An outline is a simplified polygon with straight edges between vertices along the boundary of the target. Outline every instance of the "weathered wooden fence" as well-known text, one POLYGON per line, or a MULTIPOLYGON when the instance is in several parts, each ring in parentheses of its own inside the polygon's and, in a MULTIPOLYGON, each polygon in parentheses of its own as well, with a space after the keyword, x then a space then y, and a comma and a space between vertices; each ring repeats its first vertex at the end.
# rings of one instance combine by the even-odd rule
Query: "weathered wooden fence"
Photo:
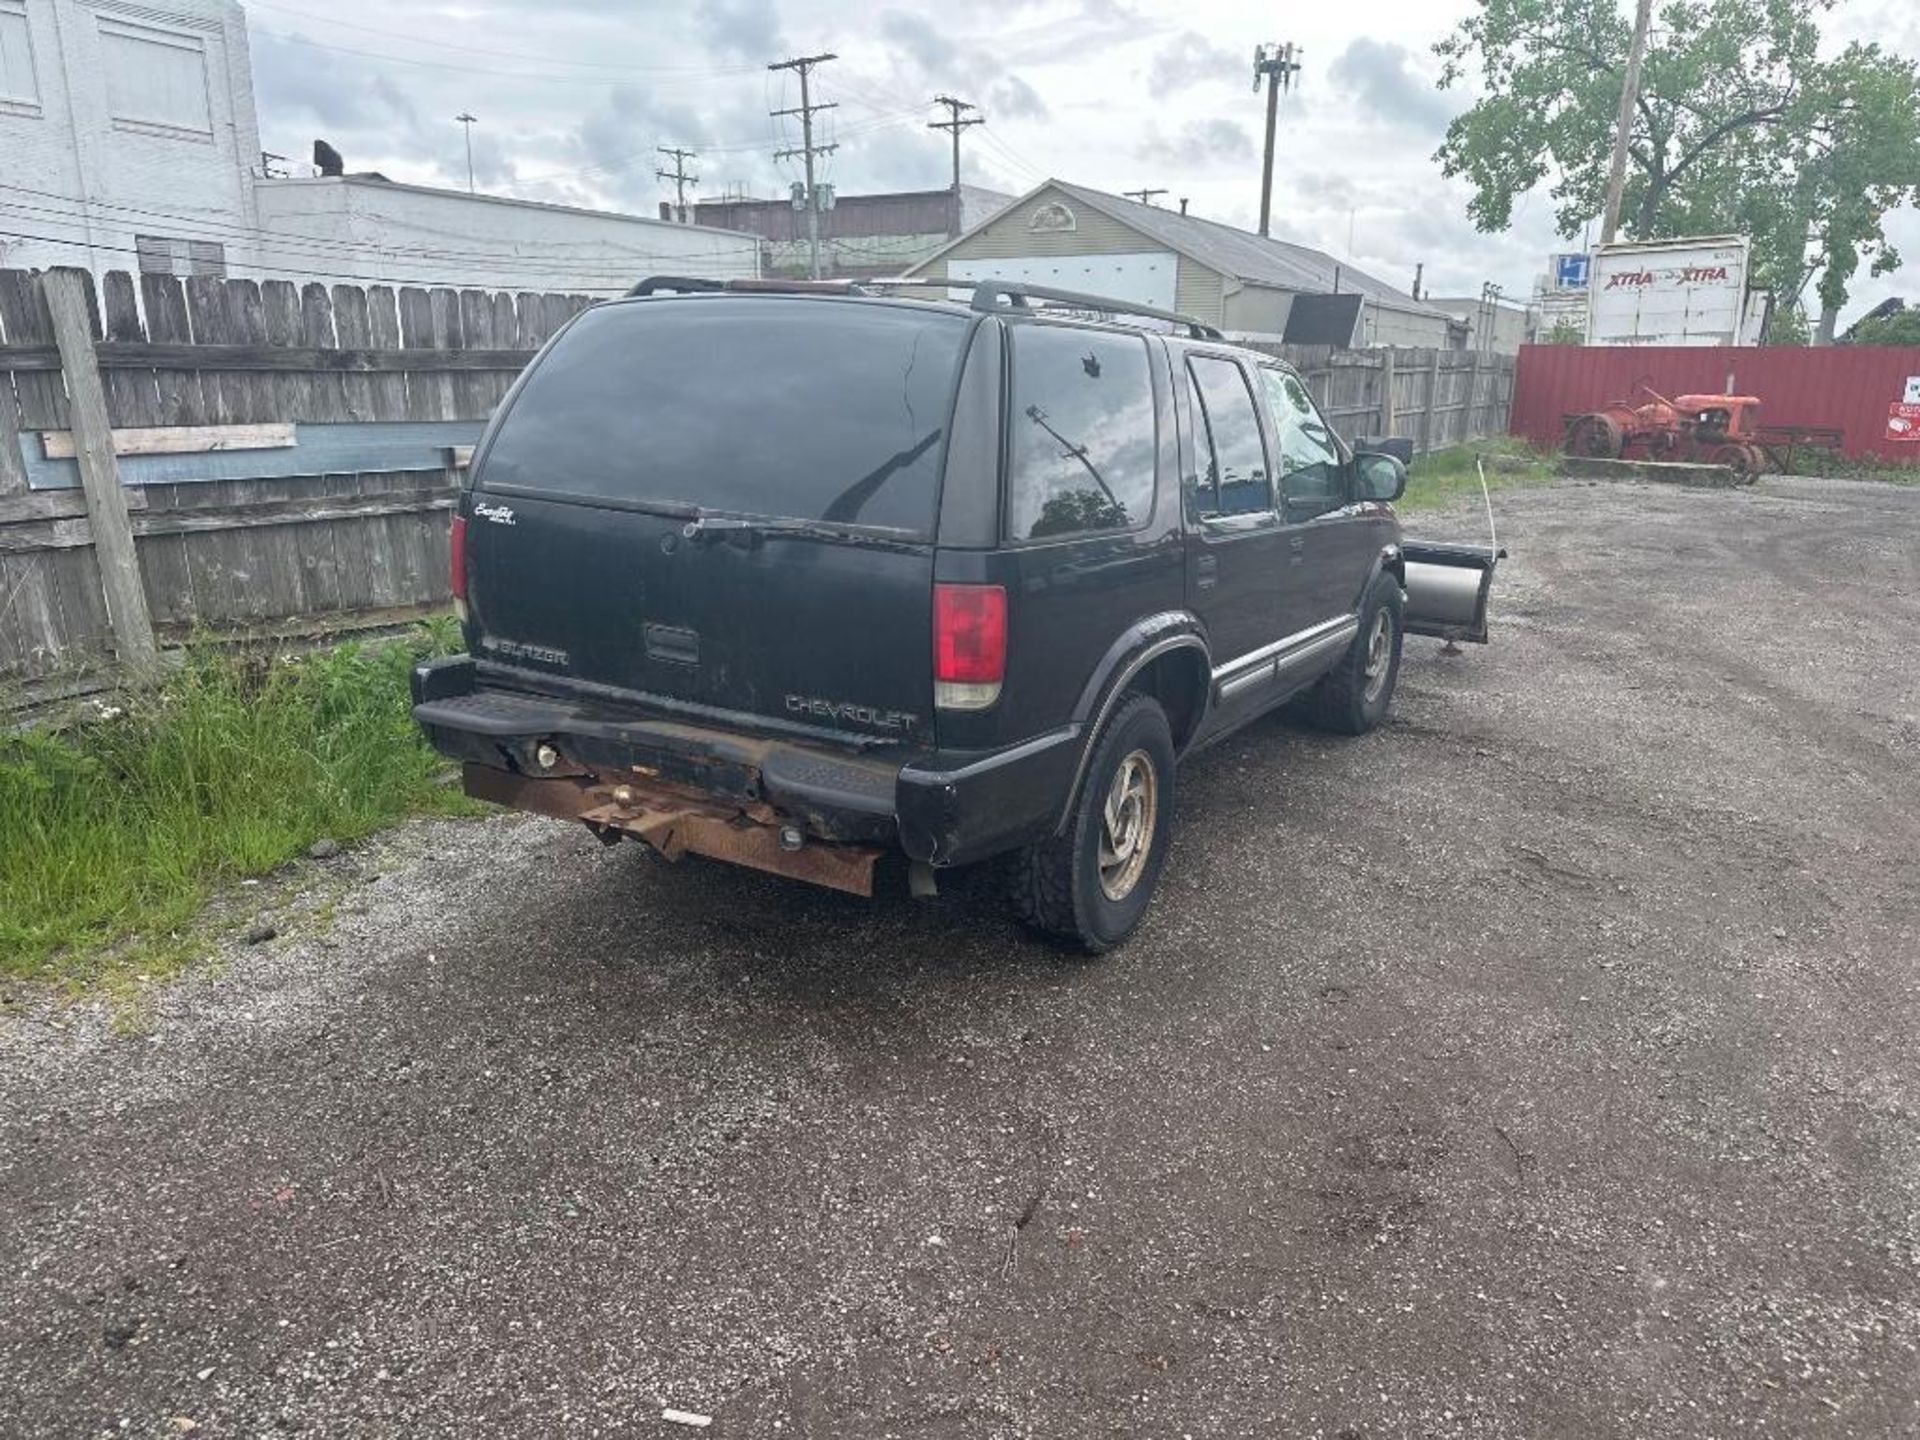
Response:
MULTIPOLYGON (((587 296, 171 277, 110 273, 98 290, 84 271, 0 271, 0 703, 96 689, 122 667, 143 667, 194 631, 291 636, 394 624, 446 603, 446 515, 457 487, 459 456, 536 348, 589 301, 587 296)), ((1406 434, 1424 451, 1506 429, 1513 375, 1512 358, 1447 351, 1286 349, 1275 350, 1296 364, 1343 436, 1406 434)))
POLYGON ((114 663, 140 665, 193 630, 293 633, 388 625, 446 602, 446 526, 460 455, 534 350, 589 300, 585 296, 330 285, 109 274, 99 291, 83 271, 0 271, 0 689, 30 698, 95 686, 114 663))
POLYGON ((1363 437, 1401 436, 1412 439, 1419 454, 1506 432, 1513 397, 1515 357, 1503 354, 1442 349, 1400 349, 1345 350, 1321 347, 1255 345, 1259 349, 1286 359, 1299 370, 1331 424, 1350 442, 1363 437))

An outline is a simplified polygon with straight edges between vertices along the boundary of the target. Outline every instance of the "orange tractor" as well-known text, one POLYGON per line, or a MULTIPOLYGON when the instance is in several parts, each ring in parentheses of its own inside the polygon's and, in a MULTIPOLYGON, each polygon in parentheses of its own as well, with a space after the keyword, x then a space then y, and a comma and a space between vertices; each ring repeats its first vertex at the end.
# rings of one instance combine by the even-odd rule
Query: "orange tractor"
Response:
POLYGON ((1636 406, 1619 400, 1598 411, 1569 417, 1566 449, 1571 454, 1599 458, 1621 458, 1636 451, 1658 461, 1693 461, 1726 466, 1748 482, 1772 466, 1773 457, 1756 420, 1761 402, 1756 396, 1689 394, 1670 400, 1643 385, 1650 402, 1636 406))

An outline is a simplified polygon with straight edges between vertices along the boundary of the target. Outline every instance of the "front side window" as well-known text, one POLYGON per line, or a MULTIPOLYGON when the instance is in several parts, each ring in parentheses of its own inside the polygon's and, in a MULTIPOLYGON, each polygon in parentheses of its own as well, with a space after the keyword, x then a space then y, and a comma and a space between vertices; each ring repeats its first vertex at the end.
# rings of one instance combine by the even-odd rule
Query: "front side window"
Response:
POLYGON ((1033 324, 1013 328, 1012 405, 1007 526, 1012 539, 1043 539, 1137 526, 1149 517, 1153 503, 1157 449, 1154 402, 1144 339, 1033 324))
POLYGON ((1310 518, 1346 504, 1346 478, 1337 443, 1300 378, 1291 372, 1263 365, 1260 371, 1278 441, 1280 484, 1289 519, 1310 518))
POLYGON ((1194 497, 1195 514, 1202 519, 1272 512, 1273 500, 1265 450, 1253 398, 1242 370, 1233 362, 1219 357, 1194 356, 1187 362, 1200 406, 1195 435, 1201 468, 1194 497))

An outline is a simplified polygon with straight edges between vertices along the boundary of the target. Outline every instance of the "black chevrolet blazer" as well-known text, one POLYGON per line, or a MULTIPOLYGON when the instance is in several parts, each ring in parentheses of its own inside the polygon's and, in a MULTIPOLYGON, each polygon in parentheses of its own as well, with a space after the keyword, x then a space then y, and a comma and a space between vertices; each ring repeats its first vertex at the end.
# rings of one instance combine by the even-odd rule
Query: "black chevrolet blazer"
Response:
POLYGON ((919 893, 945 868, 1005 856, 1012 902, 1029 923, 1095 951, 1117 944, 1138 924, 1166 860, 1178 756, 1292 698, 1329 728, 1357 734, 1378 724, 1392 701, 1404 631, 1481 640, 1494 556, 1469 547, 1403 546, 1392 503, 1406 484, 1400 457, 1347 450, 1293 369, 1181 316, 1018 284, 980 283, 968 305, 841 288, 655 281, 576 317, 526 370, 481 438, 453 521, 452 574, 470 653, 414 672, 415 716, 478 797, 587 823, 604 839, 638 838, 671 859, 692 852, 867 894, 880 856, 903 851, 919 893))

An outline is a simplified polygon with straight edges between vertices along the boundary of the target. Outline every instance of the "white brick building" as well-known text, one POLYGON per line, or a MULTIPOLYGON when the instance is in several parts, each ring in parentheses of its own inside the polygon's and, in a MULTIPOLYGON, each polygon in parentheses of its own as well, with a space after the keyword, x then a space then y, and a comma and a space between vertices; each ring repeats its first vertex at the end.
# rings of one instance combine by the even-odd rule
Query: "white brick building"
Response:
POLYGON ((366 271, 345 278, 428 284, 457 283, 481 288, 598 293, 624 290, 646 275, 667 273, 722 278, 757 276, 759 238, 741 232, 650 220, 629 215, 391 182, 374 176, 348 175, 258 181, 254 197, 263 233, 254 262, 269 274, 313 268, 366 271))
POLYGON ((144 263, 178 273, 215 272, 247 239, 255 224, 252 185, 259 152, 245 17, 231 0, 160 0, 148 5, 105 0, 0 0, 0 266, 82 265, 97 272, 144 263))
POLYGON ((759 240, 750 235, 618 214, 394 183, 366 174, 283 180, 263 179, 245 16, 234 0, 0 0, 0 266, 23 269, 76 264, 99 274, 112 270, 594 292, 619 291, 649 273, 679 273, 728 278, 759 274, 759 240))

